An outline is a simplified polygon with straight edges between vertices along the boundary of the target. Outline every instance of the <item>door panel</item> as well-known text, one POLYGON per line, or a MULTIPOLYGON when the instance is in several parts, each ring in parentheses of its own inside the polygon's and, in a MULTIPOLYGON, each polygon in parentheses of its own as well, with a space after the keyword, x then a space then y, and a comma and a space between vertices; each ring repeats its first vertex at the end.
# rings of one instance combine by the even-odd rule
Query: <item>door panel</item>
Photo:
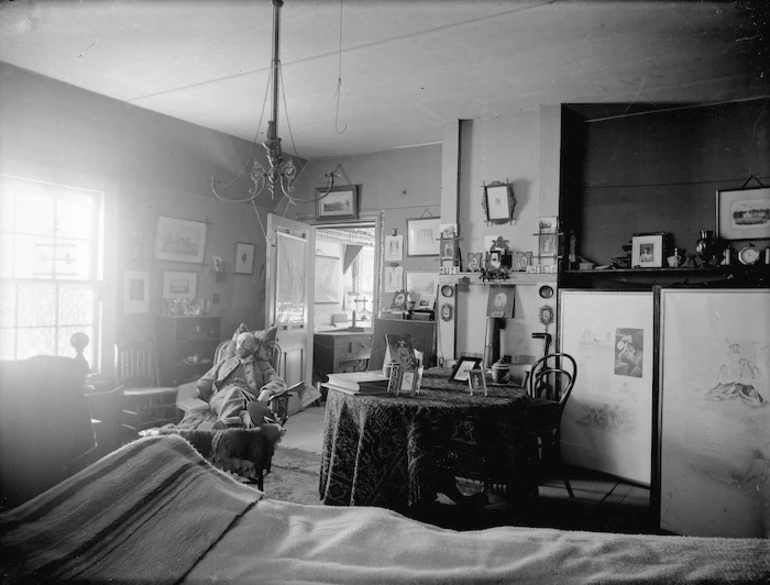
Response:
POLYGON ((277 338, 283 351, 282 362, 282 375, 289 386, 302 381, 312 385, 313 315, 313 302, 314 262, 308 261, 314 257, 315 243, 315 230, 313 226, 268 213, 268 227, 269 241, 266 254, 266 312, 268 324, 278 326, 277 338))

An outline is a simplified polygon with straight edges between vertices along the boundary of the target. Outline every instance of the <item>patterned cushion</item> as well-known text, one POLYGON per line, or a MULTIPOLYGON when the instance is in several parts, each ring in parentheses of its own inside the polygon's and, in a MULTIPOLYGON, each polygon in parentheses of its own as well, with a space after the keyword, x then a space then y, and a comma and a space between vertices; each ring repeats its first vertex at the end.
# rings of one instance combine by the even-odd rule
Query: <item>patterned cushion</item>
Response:
MULTIPOLYGON (((257 348, 255 352, 255 357, 259 360, 264 360, 272 363, 277 333, 277 327, 272 327, 264 330, 255 330, 250 332, 255 336, 257 343, 257 348)), ((228 345, 222 353, 222 361, 230 358, 236 355, 236 349, 237 339, 240 334, 249 331, 248 327, 242 322, 234 333, 228 345)))

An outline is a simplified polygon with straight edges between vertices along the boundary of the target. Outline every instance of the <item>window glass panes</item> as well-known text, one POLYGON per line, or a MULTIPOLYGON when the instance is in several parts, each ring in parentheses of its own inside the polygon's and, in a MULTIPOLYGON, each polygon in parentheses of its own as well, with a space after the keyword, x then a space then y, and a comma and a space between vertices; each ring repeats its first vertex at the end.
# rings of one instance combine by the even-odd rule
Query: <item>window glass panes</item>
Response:
MULTIPOLYGON (((39 354, 48 355, 57 355, 56 350, 57 336, 56 327, 35 327, 33 328, 21 328, 17 330, 17 340, 16 355, 15 359, 25 359, 39 354)), ((70 352, 63 351, 59 355, 66 355, 70 352)))
POLYGON ((56 283, 52 282, 20 282, 18 288, 18 320, 17 327, 27 327, 48 324, 56 324, 56 283))
POLYGON ((61 239, 57 239, 55 247, 55 260, 56 276, 66 278, 85 279, 90 276, 89 266, 91 257, 88 242, 80 240, 61 239))
POLYGON ((92 202, 86 197, 72 195, 65 200, 61 200, 57 202, 57 209, 56 224, 57 230, 56 235, 67 238, 88 238, 92 230, 93 210, 92 202))
POLYGON ((42 234, 53 236, 55 215, 54 212, 54 200, 49 197, 42 197, 28 193, 16 196, 16 210, 14 231, 19 233, 36 234, 42 234))
POLYGON ((14 282, 0 280, 0 328, 9 327, 13 327, 16 322, 16 286, 14 282))
POLYGON ((10 360, 15 359, 16 353, 16 347, 15 343, 16 331, 15 329, 8 329, 0 327, 0 361, 10 360))
POLYGON ((15 247, 13 237, 9 234, 0 232, 0 277, 9 277, 13 276, 13 267, 14 251, 15 247))
POLYGON ((92 324, 94 316, 94 291, 93 287, 87 284, 71 283, 60 283, 58 304, 59 310, 58 319, 58 323, 63 326, 72 325, 78 325, 83 326, 92 324))

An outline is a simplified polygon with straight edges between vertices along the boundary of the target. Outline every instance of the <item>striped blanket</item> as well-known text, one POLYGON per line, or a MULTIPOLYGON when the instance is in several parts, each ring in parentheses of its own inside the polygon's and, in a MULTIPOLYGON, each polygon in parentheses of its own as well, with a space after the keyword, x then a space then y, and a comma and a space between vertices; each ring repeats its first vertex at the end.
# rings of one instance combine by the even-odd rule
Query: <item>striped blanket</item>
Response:
POLYGON ((171 435, 144 438, 127 445, 50 490, 0 516, 0 580, 4 583, 61 582, 67 580, 95 582, 120 581, 126 583, 173 583, 179 580, 229 528, 233 522, 262 497, 261 491, 240 484, 211 466, 181 437, 171 435))

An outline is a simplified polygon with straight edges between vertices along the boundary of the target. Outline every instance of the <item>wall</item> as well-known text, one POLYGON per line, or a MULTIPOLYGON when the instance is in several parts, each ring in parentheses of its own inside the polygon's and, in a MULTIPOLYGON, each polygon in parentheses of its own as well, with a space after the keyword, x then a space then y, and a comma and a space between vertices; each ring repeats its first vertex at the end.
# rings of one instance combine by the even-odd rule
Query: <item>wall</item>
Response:
MULTIPOLYGON (((308 176, 319 178, 313 186, 297 187, 301 197, 312 197, 314 187, 323 185, 323 177, 339 166, 338 172, 341 176, 337 180, 338 184, 361 184, 360 210, 364 214, 383 213, 383 233, 390 235, 395 230, 406 237, 406 219, 425 217, 439 217, 441 197, 441 144, 431 145, 398 149, 338 159, 320 159, 309 162, 305 170, 308 176)), ((405 273, 409 271, 429 271, 438 272, 438 257, 407 257, 405 242, 403 267, 405 273)), ((314 217, 314 204, 305 204, 297 209, 299 215, 310 218, 314 217)), ((381 296, 380 307, 389 307, 393 295, 389 293, 381 296)))
MULTIPOLYGON (((554 117, 548 108, 485 120, 476 120, 464 125, 461 140, 459 200, 458 204, 459 230, 463 253, 485 251, 485 237, 500 236, 507 240, 510 249, 537 253, 537 217, 558 214, 558 197, 552 192, 555 184, 558 194, 558 149, 553 153, 553 134, 558 132, 558 116, 554 117), (494 181, 512 182, 516 202, 511 223, 487 225, 485 213, 482 206, 483 186, 494 181)), ((542 341, 532 340, 532 333, 545 331, 539 320, 539 308, 546 303, 538 295, 539 284, 548 283, 555 287, 552 275, 542 275, 534 283, 516 284, 514 319, 507 320, 501 339, 501 353, 513 356, 537 356, 543 352, 542 341)), ((457 353, 483 353, 487 334, 486 308, 490 285, 471 284, 466 292, 459 291, 457 297, 457 353)), ((556 309, 555 298, 547 303, 556 309)), ((555 334, 555 324, 548 331, 555 334)))
MULTIPOLYGON (((770 100, 764 98, 710 106, 677 108, 592 120, 591 108, 579 106, 580 115, 570 126, 576 147, 565 151, 565 169, 570 169, 572 189, 564 194, 581 212, 573 218, 578 235, 579 254, 598 264, 608 264, 610 256, 623 255, 622 246, 629 243, 633 233, 662 231, 673 235, 673 244, 693 255, 700 230, 716 230, 716 190, 721 189, 740 189, 753 174, 767 186, 770 173, 770 100)), ((748 242, 735 243, 738 249, 748 242)), ((596 110, 604 111, 604 106, 596 106, 596 110)), ((749 187, 759 187, 753 180, 749 187)))
MULTIPOLYGON (((112 342, 151 335, 153 315, 160 313, 160 294, 163 270, 193 270, 198 272, 198 296, 207 299, 218 293, 222 302, 213 309, 223 317, 223 333, 226 337, 242 320, 256 328, 264 324, 264 239, 257 216, 250 205, 218 202, 210 192, 211 175, 226 181, 237 175, 251 145, 245 141, 134 107, 0 62, 0 172, 99 190, 105 193, 106 249, 103 302, 105 333, 102 342, 102 360, 109 370, 112 342), (157 217, 161 215, 209 222, 204 264, 157 262, 152 259, 157 217), (138 315, 122 313, 122 274, 126 269, 150 271, 151 313, 138 315), (236 242, 256 243, 254 275, 233 275, 232 266, 236 242), (228 264, 228 272, 224 280, 218 283, 210 268, 212 254, 221 255, 228 264), (129 260, 131 236, 136 230, 143 233, 143 249, 139 261, 129 260)), ((242 197, 248 187, 242 180, 226 191, 228 198, 242 197)), ((267 197, 269 206, 260 208, 261 221, 273 203, 267 197)))
MULTIPOLYGON (((484 235, 502 235, 515 250, 537 250, 537 217, 545 215, 556 215, 558 210, 559 112, 545 108, 538 111, 474 122, 467 125, 461 140, 461 161, 458 212, 462 255, 484 249, 484 235), (486 225, 482 202, 483 184, 496 180, 513 181, 517 202, 513 224, 493 227, 486 225), (547 193, 542 192, 541 184, 546 185, 547 193)), ((317 178, 316 186, 323 185, 323 176, 341 164, 340 184, 362 184, 361 207, 363 212, 381 211, 384 216, 384 232, 405 234, 407 219, 441 215, 442 145, 427 145, 344 158, 311 161, 305 170, 308 176, 317 178)), ((542 342, 531 339, 532 332, 544 330, 538 319, 538 308, 545 303, 537 294, 538 285, 528 284, 517 286, 515 318, 509 321, 503 336, 503 349, 507 354, 539 355, 542 351, 542 342)), ((472 285, 469 291, 458 293, 457 322, 458 332, 457 353, 482 353, 484 349, 488 286, 472 285)), ((410 257, 404 255, 404 271, 438 271, 438 257, 410 257)), ((314 212, 312 204, 298 209, 298 214, 311 218, 314 212)), ((382 294, 383 307, 389 306, 392 294, 382 294)), ((304 198, 312 194, 312 188, 305 186, 304 198)), ((543 274, 543 281, 554 281, 543 274)))

